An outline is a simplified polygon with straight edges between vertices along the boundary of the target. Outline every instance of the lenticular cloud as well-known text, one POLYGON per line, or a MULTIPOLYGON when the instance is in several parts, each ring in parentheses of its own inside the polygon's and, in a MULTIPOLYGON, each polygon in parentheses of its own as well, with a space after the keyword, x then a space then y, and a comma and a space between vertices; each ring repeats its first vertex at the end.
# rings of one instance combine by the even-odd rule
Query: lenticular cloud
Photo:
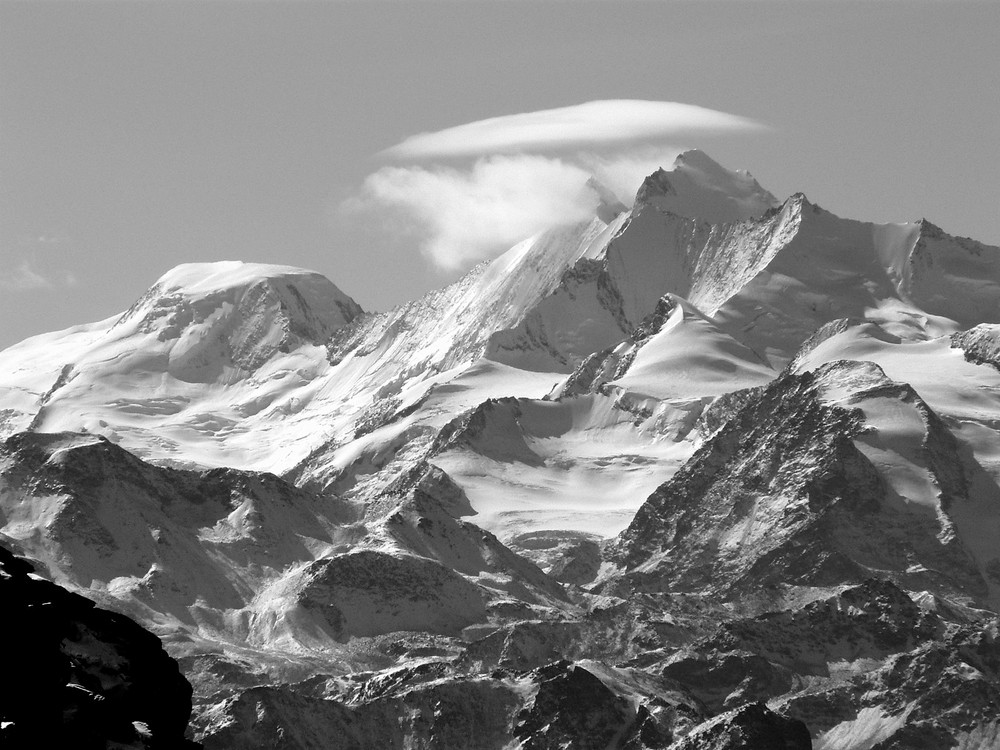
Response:
POLYGON ((601 197, 586 184, 592 176, 627 205, 645 175, 672 162, 681 142, 696 143, 701 136, 765 131, 767 126, 747 118, 689 104, 638 100, 602 100, 554 109, 491 118, 407 138, 379 155, 389 163, 367 177, 356 195, 340 205, 340 216, 354 217, 359 211, 378 215, 378 226, 392 225, 396 235, 414 239, 423 253, 440 269, 454 270, 495 255, 542 229, 591 219, 601 197))
POLYGON ((690 104, 640 100, 599 100, 565 107, 491 118, 461 125, 434 132, 417 134, 382 152, 383 157, 398 160, 417 160, 527 151, 591 148, 603 146, 618 147, 679 137, 740 132, 766 129, 765 125, 747 118, 690 104))

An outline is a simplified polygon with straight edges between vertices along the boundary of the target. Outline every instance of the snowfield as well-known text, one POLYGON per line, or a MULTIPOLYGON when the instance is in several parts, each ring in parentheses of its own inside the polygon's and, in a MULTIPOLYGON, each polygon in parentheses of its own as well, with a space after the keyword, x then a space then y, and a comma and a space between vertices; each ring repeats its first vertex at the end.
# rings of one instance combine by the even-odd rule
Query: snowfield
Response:
POLYGON ((583 714, 597 747, 661 748, 814 747, 827 748, 996 747, 1000 689, 1000 249, 952 236, 927 221, 879 225, 834 216, 798 193, 781 202, 750 177, 691 150, 643 181, 631 208, 607 200, 590 221, 543 230, 449 286, 385 312, 366 312, 329 280, 305 269, 235 262, 185 264, 162 275, 129 309, 105 320, 31 338, 0 352, 0 542, 36 565, 39 574, 136 618, 163 638, 195 686, 197 736, 208 748, 317 747, 338 730, 349 747, 456 747, 457 736, 479 736, 477 747, 581 747, 583 714))

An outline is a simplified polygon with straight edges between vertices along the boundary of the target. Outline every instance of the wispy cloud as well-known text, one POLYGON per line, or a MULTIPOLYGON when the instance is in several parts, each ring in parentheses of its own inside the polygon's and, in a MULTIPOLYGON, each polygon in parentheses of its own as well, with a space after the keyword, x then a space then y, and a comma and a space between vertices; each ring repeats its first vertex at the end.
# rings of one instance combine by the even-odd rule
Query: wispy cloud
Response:
POLYGON ((392 159, 414 160, 529 151, 607 147, 620 148, 627 144, 647 143, 701 135, 767 130, 767 126, 748 118, 689 104, 640 100, 599 100, 571 106, 486 119, 433 132, 414 135, 382 152, 382 156, 392 159))
POLYGON ((583 168, 557 159, 524 155, 488 157, 478 160, 467 170, 439 166, 423 167, 385 167, 366 178, 359 195, 341 206, 346 213, 390 211, 396 214, 396 220, 411 221, 410 233, 421 237, 421 249, 438 265, 446 269, 454 269, 489 256, 547 227, 584 220, 592 216, 599 199, 595 193, 584 188, 590 174, 583 168))
POLYGON ((580 152, 571 157, 627 205, 631 205, 633 199, 644 178, 660 167, 670 168, 677 156, 686 149, 680 146, 664 145, 658 146, 646 146, 638 145, 619 151, 593 152, 580 152))
POLYGON ((62 267, 63 254, 71 243, 67 237, 56 235, 43 235, 37 237, 21 238, 11 247, 5 247, 0 265, 0 290, 11 292, 23 292, 47 290, 75 286, 78 282, 72 272, 62 267))
POLYGON ((9 291, 26 291, 53 288, 53 283, 34 269, 28 261, 22 260, 15 268, 0 276, 0 287, 9 291))
POLYGON ((453 270, 493 256, 542 229, 592 218, 599 201, 596 192, 584 186, 593 175, 628 205, 645 176, 660 166, 669 167, 682 148, 672 144, 683 142, 697 145, 701 136, 762 131, 768 127, 747 118, 682 103, 629 100, 612 100, 488 119, 411 137, 380 153, 381 158, 397 164, 384 166, 366 178, 357 194, 340 206, 339 215, 353 219, 362 213, 377 226, 390 229, 395 236, 413 237, 421 250, 439 267, 453 270))

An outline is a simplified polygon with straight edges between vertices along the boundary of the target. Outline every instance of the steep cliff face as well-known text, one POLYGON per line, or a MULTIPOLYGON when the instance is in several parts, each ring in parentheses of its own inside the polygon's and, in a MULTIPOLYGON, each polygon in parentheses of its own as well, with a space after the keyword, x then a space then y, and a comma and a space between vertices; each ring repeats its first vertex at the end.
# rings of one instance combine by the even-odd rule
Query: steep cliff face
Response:
POLYGON ((981 467, 962 448, 933 411, 908 387, 890 382, 874 364, 837 362, 803 375, 786 374, 749 398, 673 478, 651 496, 609 550, 608 557, 621 568, 620 578, 610 577, 607 585, 657 591, 713 591, 732 596, 789 586, 816 587, 860 580, 876 571, 917 587, 960 592, 982 603, 996 603, 995 548, 981 535, 984 528, 995 529, 1000 515, 1000 503, 981 467), (970 497, 973 482, 981 490, 970 497))
POLYGON ((661 168, 647 177, 637 192, 635 201, 637 205, 652 205, 663 211, 716 224, 757 218, 781 204, 778 199, 759 184, 750 173, 742 170, 730 170, 720 165, 701 150, 692 149, 679 154, 669 171, 661 168))
POLYGON ((0 598, 3 602, 3 616, 0 620, 0 641, 5 647, 4 668, 0 683, 0 745, 19 750, 38 747, 123 748, 198 748, 184 738, 191 712, 191 687, 180 673, 176 662, 164 652, 159 640, 127 617, 97 608, 93 602, 33 575, 31 565, 0 546, 0 598))
MULTIPOLYGON (((1000 320, 1000 250, 948 235, 927 222, 879 225, 836 217, 798 194, 779 202, 747 174, 726 170, 698 151, 646 179, 629 209, 605 197, 593 220, 544 230, 454 284, 387 312, 366 313, 321 276, 297 269, 236 263, 185 265, 166 274, 126 312, 105 321, 35 338, 0 353, 0 524, 3 540, 52 579, 139 619, 163 637, 196 686, 197 735, 210 747, 328 747, 334 735, 345 747, 740 748, 994 747, 998 740, 995 612, 1000 605, 1000 382, 995 329, 1000 320)), ((137 743, 145 730, 113 720, 108 726, 137 743)))
POLYGON ((923 218, 918 224, 918 230, 898 283, 900 296, 928 312, 956 320, 964 328, 980 323, 996 323, 999 314, 996 280, 1000 269, 1000 259, 995 248, 966 238, 952 236, 923 218))
POLYGON ((1000 370, 1000 326, 988 324, 981 324, 965 331, 957 332, 951 336, 952 347, 959 349, 963 352, 966 359, 972 363, 989 365, 1000 370))
POLYGON ((593 302, 601 311, 596 299, 574 299, 575 290, 589 275, 586 270, 608 241, 621 228, 626 213, 606 221, 596 217, 592 221, 548 230, 521 242, 495 260, 481 264, 456 283, 385 313, 366 316, 334 336, 328 356, 334 365, 347 361, 364 368, 363 383, 410 378, 427 369, 442 372, 470 363, 487 352, 495 352, 494 359, 533 370, 560 370, 568 360, 580 355, 594 337, 610 335, 607 324, 618 330, 616 323, 576 319, 566 305, 580 309, 593 302))

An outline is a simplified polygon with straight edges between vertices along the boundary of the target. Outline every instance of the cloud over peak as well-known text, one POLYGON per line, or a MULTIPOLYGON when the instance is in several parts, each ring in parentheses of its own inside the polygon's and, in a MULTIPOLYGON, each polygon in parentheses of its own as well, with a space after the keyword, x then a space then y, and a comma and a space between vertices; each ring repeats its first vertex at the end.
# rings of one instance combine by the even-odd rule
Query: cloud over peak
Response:
POLYGON ((623 100, 598 100, 570 106, 491 118, 409 137, 380 154, 390 160, 416 160, 530 151, 547 151, 606 147, 621 148, 626 146, 694 136, 767 130, 767 126, 748 118, 694 105, 672 102, 623 100))
POLYGON ((575 165, 541 156, 520 155, 487 157, 477 160, 468 170, 445 167, 385 167, 366 178, 359 195, 343 204, 340 209, 350 215, 360 211, 381 213, 380 223, 385 223, 387 210, 395 230, 418 237, 421 250, 439 267, 450 270, 467 266, 507 248, 547 227, 590 219, 599 202, 598 194, 585 188, 590 173, 575 165))
POLYGON ((669 166, 682 150, 681 143, 697 145, 702 137, 747 134, 768 130, 767 126, 750 119, 689 104, 639 100, 601 100, 565 107, 492 118, 409 137, 379 154, 387 163, 366 178, 356 194, 340 205, 339 217, 350 221, 366 214, 374 228, 415 244, 437 267, 454 271, 495 255, 543 229, 593 219, 601 197, 586 185, 592 176, 628 205, 645 176, 662 166, 669 166))

